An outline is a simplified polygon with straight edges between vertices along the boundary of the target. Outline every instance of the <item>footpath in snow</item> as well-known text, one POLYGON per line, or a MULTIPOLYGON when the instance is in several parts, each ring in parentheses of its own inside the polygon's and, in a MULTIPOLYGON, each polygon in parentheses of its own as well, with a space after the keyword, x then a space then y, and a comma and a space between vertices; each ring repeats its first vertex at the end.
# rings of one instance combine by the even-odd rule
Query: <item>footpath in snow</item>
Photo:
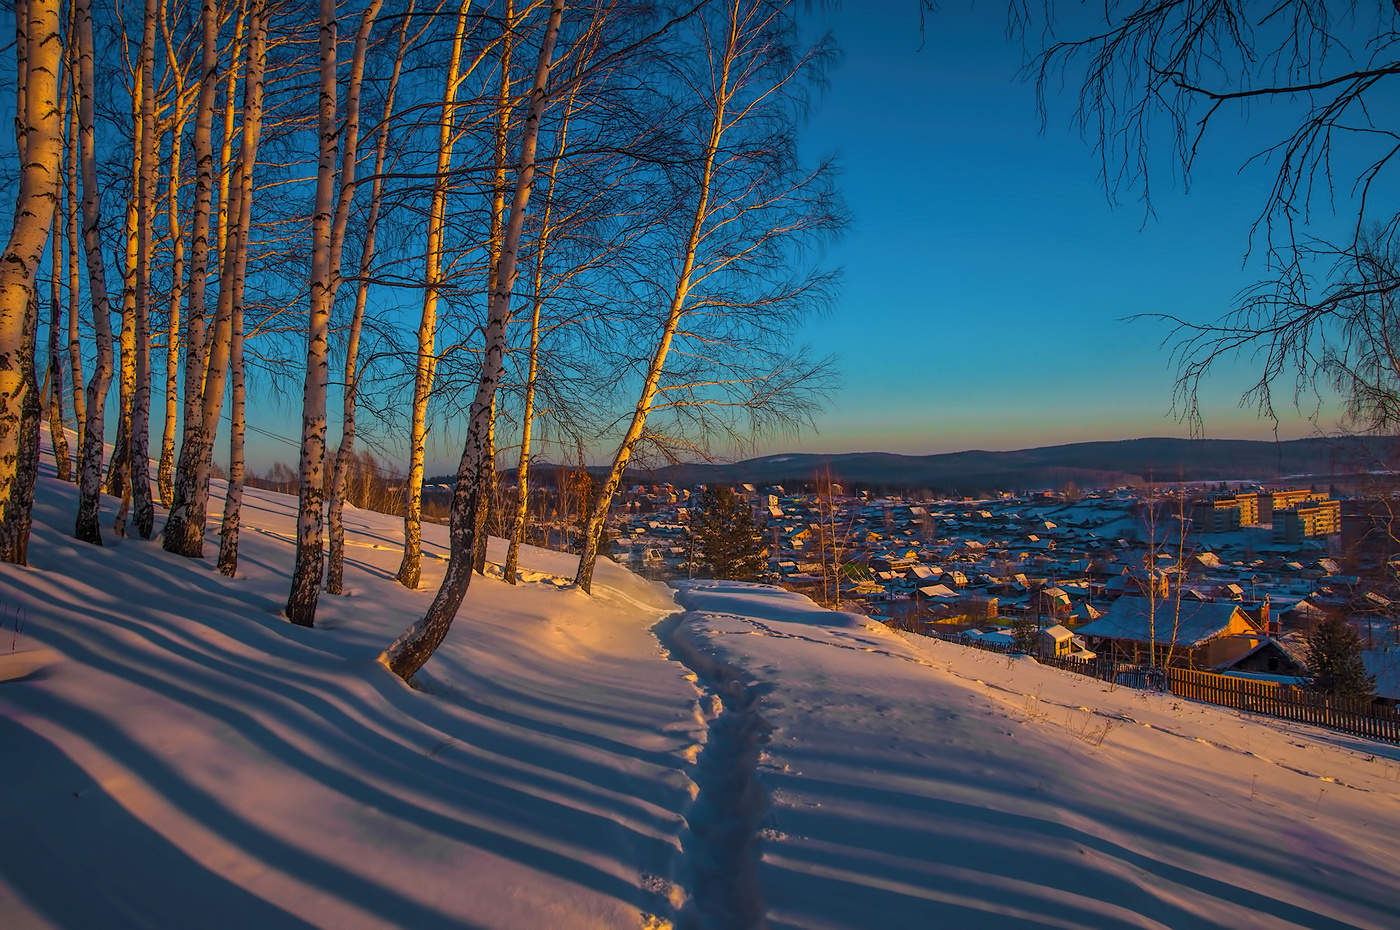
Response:
MULTIPOLYGON (((730 915, 766 914, 768 927, 1400 927, 1400 749, 1107 684, 1033 663, 899 633, 859 616, 823 610, 804 597, 766 586, 707 581, 683 584, 678 598, 688 611, 659 628, 674 655, 693 667, 725 703, 725 713, 760 737, 754 754, 728 754, 737 767, 717 796, 730 797, 754 779, 759 789, 748 863, 736 866, 744 899, 728 903, 730 915)), ((700 776, 701 797, 716 782, 700 776)), ((726 925, 759 927, 755 919, 726 925)))
POLYGON ((676 608, 668 589, 601 563, 592 599, 567 586, 571 557, 527 548, 525 582, 512 588, 498 578, 476 579, 448 640, 411 690, 375 662, 376 654, 423 610, 442 575, 445 527, 424 526, 424 589, 410 592, 393 582, 402 537, 399 519, 347 508, 349 597, 322 596, 317 629, 299 629, 281 618, 293 557, 295 498, 251 490, 246 497, 238 579, 214 572, 219 514, 213 514, 203 563, 168 555, 157 542, 112 537, 110 499, 102 520, 107 545, 99 549, 71 540, 76 491, 54 479, 45 455, 28 568, 0 565, 0 768, 0 927, 35 927, 630 927, 666 924, 682 904, 683 816, 695 790, 687 772, 706 731, 686 669, 668 660, 650 628, 676 608))

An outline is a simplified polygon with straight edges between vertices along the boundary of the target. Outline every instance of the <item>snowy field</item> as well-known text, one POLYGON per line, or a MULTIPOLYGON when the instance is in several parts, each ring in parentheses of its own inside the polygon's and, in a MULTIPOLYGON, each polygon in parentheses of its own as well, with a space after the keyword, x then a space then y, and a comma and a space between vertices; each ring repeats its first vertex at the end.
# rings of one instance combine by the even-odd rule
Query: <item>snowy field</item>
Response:
POLYGON ((442 527, 425 526, 425 590, 409 593, 393 582, 402 531, 396 518, 347 509, 349 597, 323 596, 316 630, 297 629, 279 618, 292 563, 293 498, 252 490, 245 501, 239 579, 216 574, 217 514, 202 563, 165 554, 155 541, 109 539, 104 549, 70 541, 76 494, 46 471, 39 487, 30 568, 0 567, 0 767, 0 927, 619 927, 1400 926, 1400 749, 1127 690, 1033 664, 900 634, 767 586, 698 581, 674 592, 604 562, 591 599, 570 587, 571 557, 527 549, 523 584, 477 578, 447 642, 410 690, 373 661, 379 650, 422 612, 444 565, 442 527))

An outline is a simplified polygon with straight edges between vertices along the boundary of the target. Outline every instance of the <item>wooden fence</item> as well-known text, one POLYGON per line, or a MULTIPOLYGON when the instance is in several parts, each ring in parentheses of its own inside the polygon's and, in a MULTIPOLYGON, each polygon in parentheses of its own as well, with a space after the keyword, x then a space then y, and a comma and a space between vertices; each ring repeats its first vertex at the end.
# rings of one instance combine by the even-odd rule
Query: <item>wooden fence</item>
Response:
POLYGON ((1281 683, 1243 678, 1181 668, 1168 669, 1170 693, 1186 698, 1323 727, 1373 739, 1400 742, 1400 712, 1395 707, 1376 704, 1368 698, 1339 698, 1281 683))
MULTIPOLYGON (((1375 703, 1368 698, 1337 698, 1288 684, 1175 667, 1164 669, 1122 665, 1101 656, 1094 659, 1067 657, 1042 657, 1037 660, 1042 664, 1135 689, 1166 691, 1183 698, 1322 727, 1372 739, 1400 743, 1400 711, 1397 707, 1375 703)), ((958 644, 1004 654, 1016 652, 1012 646, 983 642, 969 635, 933 633, 927 626, 916 628, 900 627, 958 644)))

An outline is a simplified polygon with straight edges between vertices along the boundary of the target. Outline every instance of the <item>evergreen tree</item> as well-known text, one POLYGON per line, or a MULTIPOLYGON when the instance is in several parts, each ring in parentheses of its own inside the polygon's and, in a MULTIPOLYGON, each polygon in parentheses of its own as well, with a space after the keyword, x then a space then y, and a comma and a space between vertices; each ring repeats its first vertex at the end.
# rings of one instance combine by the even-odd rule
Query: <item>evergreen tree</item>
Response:
POLYGON ((1327 694, 1342 697, 1367 697, 1375 690, 1374 678, 1367 673, 1363 663, 1360 636, 1343 618, 1333 616, 1319 623, 1307 636, 1307 665, 1313 677, 1313 688, 1327 694))
POLYGON ((1022 617, 1015 620, 1011 627, 1013 646, 1017 651, 1027 655, 1037 655, 1040 633, 1039 623, 1033 618, 1022 617))
POLYGON ((692 517, 692 530, 698 543, 701 560, 709 565, 713 578, 755 580, 767 570, 767 551, 761 546, 758 530, 748 505, 727 486, 709 487, 700 497, 692 517))

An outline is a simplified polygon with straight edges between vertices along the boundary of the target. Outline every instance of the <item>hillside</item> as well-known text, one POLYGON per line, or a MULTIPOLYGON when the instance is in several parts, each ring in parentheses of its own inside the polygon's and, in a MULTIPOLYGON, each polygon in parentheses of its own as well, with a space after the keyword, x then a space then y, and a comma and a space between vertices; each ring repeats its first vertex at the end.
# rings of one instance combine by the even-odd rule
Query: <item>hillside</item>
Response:
POLYGON ((1291 476, 1325 476, 1372 472, 1400 460, 1400 440, 1392 438, 1345 437, 1301 439, 1276 443, 1250 440, 1149 438, 1117 441, 1078 443, 1005 452, 971 451, 920 456, 876 452, 827 455, 807 453, 778 454, 727 464, 687 464, 628 472, 633 481, 663 481, 684 486, 712 483, 801 484, 829 464, 834 477, 849 484, 870 487, 924 489, 947 493, 974 493, 1010 489, 1058 488, 1069 482, 1088 488, 1146 482, 1149 476, 1158 481, 1276 480, 1291 476))
POLYGON ((566 583, 571 557, 530 548, 521 585, 477 579, 447 641, 409 689, 373 660, 379 649, 422 609, 442 568, 442 527, 425 526, 425 591, 407 592, 392 582, 399 536, 396 518, 348 511, 347 597, 325 597, 317 629, 291 627, 279 616, 292 562, 293 497, 250 492, 237 580, 133 538, 96 548, 70 541, 73 488, 46 475, 39 485, 30 568, 0 565, 0 766, 9 774, 0 801, 0 913, 5 927, 406 927, 697 928, 1314 926, 1400 926, 1400 749, 1121 688, 1034 664, 904 635, 769 586, 697 581, 674 592, 604 562, 591 598, 566 583))

